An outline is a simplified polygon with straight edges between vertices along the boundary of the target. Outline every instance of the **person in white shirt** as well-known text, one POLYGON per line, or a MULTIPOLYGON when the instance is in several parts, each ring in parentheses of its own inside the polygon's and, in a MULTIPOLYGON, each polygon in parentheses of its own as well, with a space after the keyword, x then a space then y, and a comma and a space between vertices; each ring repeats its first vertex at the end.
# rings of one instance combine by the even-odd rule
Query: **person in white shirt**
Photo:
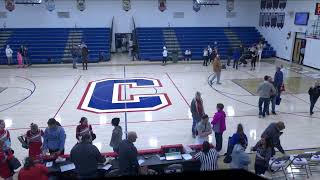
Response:
POLYGON ((162 51, 163 58, 162 63, 164 66, 167 62, 168 51, 167 50, 165 46, 163 48, 163 53, 162 51))
POLYGON ((11 65, 12 61, 12 57, 13 51, 10 47, 10 45, 7 45, 6 50, 5 51, 8 63, 8 65, 11 65))
POLYGON ((213 51, 211 47, 210 46, 209 44, 208 47, 208 56, 211 57, 213 51))
POLYGON ((186 61, 190 61, 191 59, 191 50, 187 49, 185 52, 185 59, 186 61))
POLYGON ((259 44, 257 46, 259 61, 260 62, 261 61, 263 49, 264 48, 264 44, 261 43, 263 42, 259 42, 259 44))
POLYGON ((283 75, 283 79, 284 81, 287 77, 287 72, 286 67, 285 69, 283 65, 279 66, 281 67, 280 71, 282 71, 283 75))
POLYGON ((207 48, 206 47, 203 51, 203 58, 204 62, 203 60, 203 66, 208 66, 208 53, 209 53, 207 48))

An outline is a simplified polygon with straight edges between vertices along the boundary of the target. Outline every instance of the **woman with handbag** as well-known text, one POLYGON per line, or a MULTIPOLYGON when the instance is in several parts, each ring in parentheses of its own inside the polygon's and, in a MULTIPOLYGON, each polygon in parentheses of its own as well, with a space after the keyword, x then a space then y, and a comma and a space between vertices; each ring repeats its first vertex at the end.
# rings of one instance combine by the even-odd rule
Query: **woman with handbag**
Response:
POLYGON ((8 156, 3 150, 4 142, 2 141, 0 141, 0 177, 4 179, 5 180, 12 180, 12 177, 14 173, 11 169, 8 162, 9 159, 12 158, 12 154, 11 154, 8 156))
POLYGON ((77 126, 76 131, 76 137, 79 142, 81 141, 81 137, 86 134, 89 134, 91 137, 92 142, 96 137, 96 136, 93 132, 92 127, 89 123, 88 125, 88 121, 86 117, 82 117, 80 120, 80 125, 77 126))
POLYGON ((41 154, 42 150, 41 151, 42 143, 42 138, 44 134, 44 132, 38 128, 38 125, 32 123, 30 127, 31 129, 27 131, 26 136, 26 141, 28 145, 29 151, 29 157, 33 159, 37 159, 40 154, 41 154))
POLYGON ((5 129, 5 121, 1 119, 0 120, 0 142, 1 142, 5 143, 2 145, 2 149, 5 153, 6 152, 9 150, 10 150, 11 144, 10 134, 8 130, 5 129))

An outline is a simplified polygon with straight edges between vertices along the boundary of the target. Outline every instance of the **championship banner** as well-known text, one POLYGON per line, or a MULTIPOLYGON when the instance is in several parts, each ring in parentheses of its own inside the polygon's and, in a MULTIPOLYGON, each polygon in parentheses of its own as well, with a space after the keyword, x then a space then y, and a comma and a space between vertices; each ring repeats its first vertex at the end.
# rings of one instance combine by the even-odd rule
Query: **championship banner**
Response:
POLYGON ((284 9, 286 8, 287 0, 279 0, 279 8, 283 10, 284 9))
POLYGON ((234 9, 234 0, 227 0, 226 9, 228 12, 232 12, 234 9))
POLYGON ((264 25, 265 27, 269 27, 271 22, 270 23, 270 19, 271 13, 265 13, 265 20, 264 25))
POLYGON ((9 11, 11 12, 12 11, 15 9, 15 4, 14 0, 5 0, 5 8, 9 11))
POLYGON ((277 9, 279 6, 279 0, 273 0, 273 9, 277 9))
POLYGON ((263 18, 264 14, 261 12, 260 11, 259 22, 259 26, 262 27, 263 25, 263 18))
POLYGON ((271 13, 271 23, 270 23, 272 28, 278 27, 277 26, 277 21, 278 13, 271 13))
POLYGON ((166 0, 161 0, 157 1, 159 2, 159 7, 158 7, 161 12, 165 11, 166 9, 166 0))
POLYGON ((54 0, 45 0, 45 5, 47 10, 51 12, 52 11, 55 9, 55 4, 54 0))
POLYGON ((282 13, 278 13, 277 22, 277 26, 280 30, 281 29, 284 27, 285 16, 285 14, 283 11, 282 13))
POLYGON ((196 1, 198 0, 193 0, 193 10, 196 12, 198 12, 201 8, 200 4, 196 1))
POLYGON ((266 8, 266 0, 261 0, 261 4, 260 7, 262 10, 266 8))
POLYGON ((77 0, 77 7, 80 11, 84 11, 86 8, 85 4, 85 0, 77 0))
POLYGON ((131 8, 131 4, 130 0, 123 0, 122 2, 123 8, 125 11, 129 11, 131 8))
POLYGON ((266 9, 268 9, 268 10, 272 8, 272 0, 267 0, 266 3, 266 9))

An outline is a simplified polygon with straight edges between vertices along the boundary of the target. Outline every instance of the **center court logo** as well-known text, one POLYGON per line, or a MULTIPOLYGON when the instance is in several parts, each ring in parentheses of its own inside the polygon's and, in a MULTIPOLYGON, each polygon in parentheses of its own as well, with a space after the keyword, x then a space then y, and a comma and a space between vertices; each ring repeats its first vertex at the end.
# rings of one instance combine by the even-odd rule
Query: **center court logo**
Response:
POLYGON ((126 90, 124 90, 124 86, 129 86, 129 89, 141 89, 163 87, 160 81, 156 79, 148 78, 131 78, 129 79, 108 79, 93 81, 89 83, 85 92, 79 104, 78 109, 91 112, 98 113, 110 113, 129 112, 152 111, 156 111, 171 105, 170 99, 166 93, 144 94, 130 94, 128 99, 125 98, 126 94, 126 90))

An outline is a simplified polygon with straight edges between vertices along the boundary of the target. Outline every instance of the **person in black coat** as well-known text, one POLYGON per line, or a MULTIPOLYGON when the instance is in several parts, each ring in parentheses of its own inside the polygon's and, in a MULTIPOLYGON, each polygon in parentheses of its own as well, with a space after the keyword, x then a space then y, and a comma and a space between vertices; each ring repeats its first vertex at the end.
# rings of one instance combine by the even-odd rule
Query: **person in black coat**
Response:
POLYGON ((310 115, 312 115, 314 113, 313 110, 316 103, 320 95, 320 82, 318 81, 317 81, 314 86, 315 87, 310 87, 309 91, 308 91, 310 98, 310 115))
POLYGON ((134 176, 139 175, 140 168, 137 157, 138 157, 138 154, 137 149, 134 145, 133 143, 135 142, 137 138, 137 134, 134 132, 128 132, 128 139, 122 140, 122 141, 119 145, 119 151, 118 155, 119 161, 119 166, 120 174, 124 176, 134 176))

